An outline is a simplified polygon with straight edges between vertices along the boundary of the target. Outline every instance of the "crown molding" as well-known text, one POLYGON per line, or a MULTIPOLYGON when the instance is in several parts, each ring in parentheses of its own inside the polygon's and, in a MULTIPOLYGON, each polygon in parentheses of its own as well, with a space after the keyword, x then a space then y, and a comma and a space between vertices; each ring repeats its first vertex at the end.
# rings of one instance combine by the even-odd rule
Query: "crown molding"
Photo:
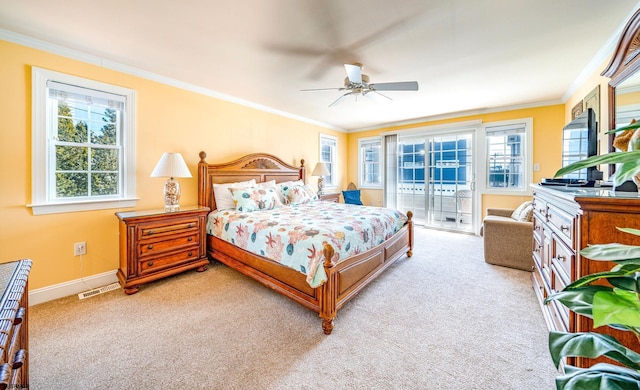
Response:
POLYGON ((59 45, 51 43, 6 30, 0 28, 0 39, 13 43, 61 56, 71 59, 149 80, 199 94, 236 104, 261 111, 317 126, 341 132, 346 132, 346 130, 326 123, 317 121, 287 112, 279 110, 229 95, 213 90, 144 70, 126 65, 59 45))

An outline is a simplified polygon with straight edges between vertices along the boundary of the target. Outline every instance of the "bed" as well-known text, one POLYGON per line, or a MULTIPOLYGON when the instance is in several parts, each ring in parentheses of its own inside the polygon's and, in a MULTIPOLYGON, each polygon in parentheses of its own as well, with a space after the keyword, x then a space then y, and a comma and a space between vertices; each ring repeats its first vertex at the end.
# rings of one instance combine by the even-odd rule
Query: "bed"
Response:
MULTIPOLYGON (((321 266, 325 276, 320 285, 312 287, 304 273, 244 249, 211 234, 207 234, 207 254, 210 259, 218 261, 242 273, 319 314, 322 321, 322 329, 327 336, 332 332, 337 311, 393 263, 404 256, 411 257, 413 245, 413 231, 412 212, 407 212, 405 224, 394 234, 372 248, 336 262, 336 248, 326 241, 319 250, 322 257, 321 266)), ((305 171, 304 160, 300 160, 300 167, 289 165, 277 157, 266 153, 258 153, 250 154, 228 163, 210 164, 206 162, 206 153, 202 151, 198 167, 198 205, 209 207, 214 212, 217 208, 213 188, 223 183, 245 182, 253 179, 257 183, 265 183, 273 180, 277 183, 305 180, 305 171)))

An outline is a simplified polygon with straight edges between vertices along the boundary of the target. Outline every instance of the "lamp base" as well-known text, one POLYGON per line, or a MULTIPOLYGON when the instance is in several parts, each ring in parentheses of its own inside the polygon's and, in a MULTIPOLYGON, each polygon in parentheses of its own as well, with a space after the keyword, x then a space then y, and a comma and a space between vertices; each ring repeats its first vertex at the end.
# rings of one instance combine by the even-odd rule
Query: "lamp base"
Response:
POLYGON ((164 200, 165 204, 164 211, 167 212, 171 212, 180 210, 179 201, 181 193, 179 182, 175 181, 173 177, 171 177, 165 182, 164 189, 164 200))
POLYGON ((324 179, 321 175, 318 179, 318 183, 317 185, 318 189, 317 194, 319 195, 323 195, 324 191, 324 179))

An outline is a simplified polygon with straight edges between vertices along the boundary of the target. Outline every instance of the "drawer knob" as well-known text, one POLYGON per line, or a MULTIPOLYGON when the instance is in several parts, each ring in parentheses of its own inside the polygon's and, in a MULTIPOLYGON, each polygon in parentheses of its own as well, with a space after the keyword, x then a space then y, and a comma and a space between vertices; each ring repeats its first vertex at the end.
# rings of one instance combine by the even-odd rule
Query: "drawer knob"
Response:
POLYGON ((569 229, 569 226, 567 225, 561 225, 561 231, 567 231, 568 233, 569 229))
POLYGON ((152 244, 148 245, 147 249, 148 248, 149 249, 153 249, 153 245, 152 244))
POLYGON ((192 256, 192 252, 190 252, 192 251, 188 252, 188 256, 192 256))
POLYGON ((188 224, 188 227, 191 228, 195 225, 192 224, 188 224))
POLYGON ((147 234, 150 235, 154 234, 153 230, 149 230, 147 234))
POLYGON ((188 241, 192 241, 193 239, 193 237, 188 237, 188 241))
POLYGON ((153 266, 153 261, 150 261, 146 264, 149 266, 153 266))

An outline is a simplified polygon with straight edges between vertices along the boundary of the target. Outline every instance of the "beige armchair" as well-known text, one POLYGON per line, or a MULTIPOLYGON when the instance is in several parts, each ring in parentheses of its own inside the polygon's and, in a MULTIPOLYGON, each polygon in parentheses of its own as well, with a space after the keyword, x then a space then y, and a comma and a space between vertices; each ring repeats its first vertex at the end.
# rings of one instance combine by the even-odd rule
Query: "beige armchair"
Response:
POLYGON ((532 251, 532 246, 533 224, 531 220, 532 209, 529 209, 531 202, 524 202, 530 204, 521 206, 517 209, 519 213, 513 217, 515 209, 491 208, 487 209, 487 214, 484 219, 481 234, 484 238, 484 255, 486 263, 529 271, 532 271, 533 264, 532 251))

